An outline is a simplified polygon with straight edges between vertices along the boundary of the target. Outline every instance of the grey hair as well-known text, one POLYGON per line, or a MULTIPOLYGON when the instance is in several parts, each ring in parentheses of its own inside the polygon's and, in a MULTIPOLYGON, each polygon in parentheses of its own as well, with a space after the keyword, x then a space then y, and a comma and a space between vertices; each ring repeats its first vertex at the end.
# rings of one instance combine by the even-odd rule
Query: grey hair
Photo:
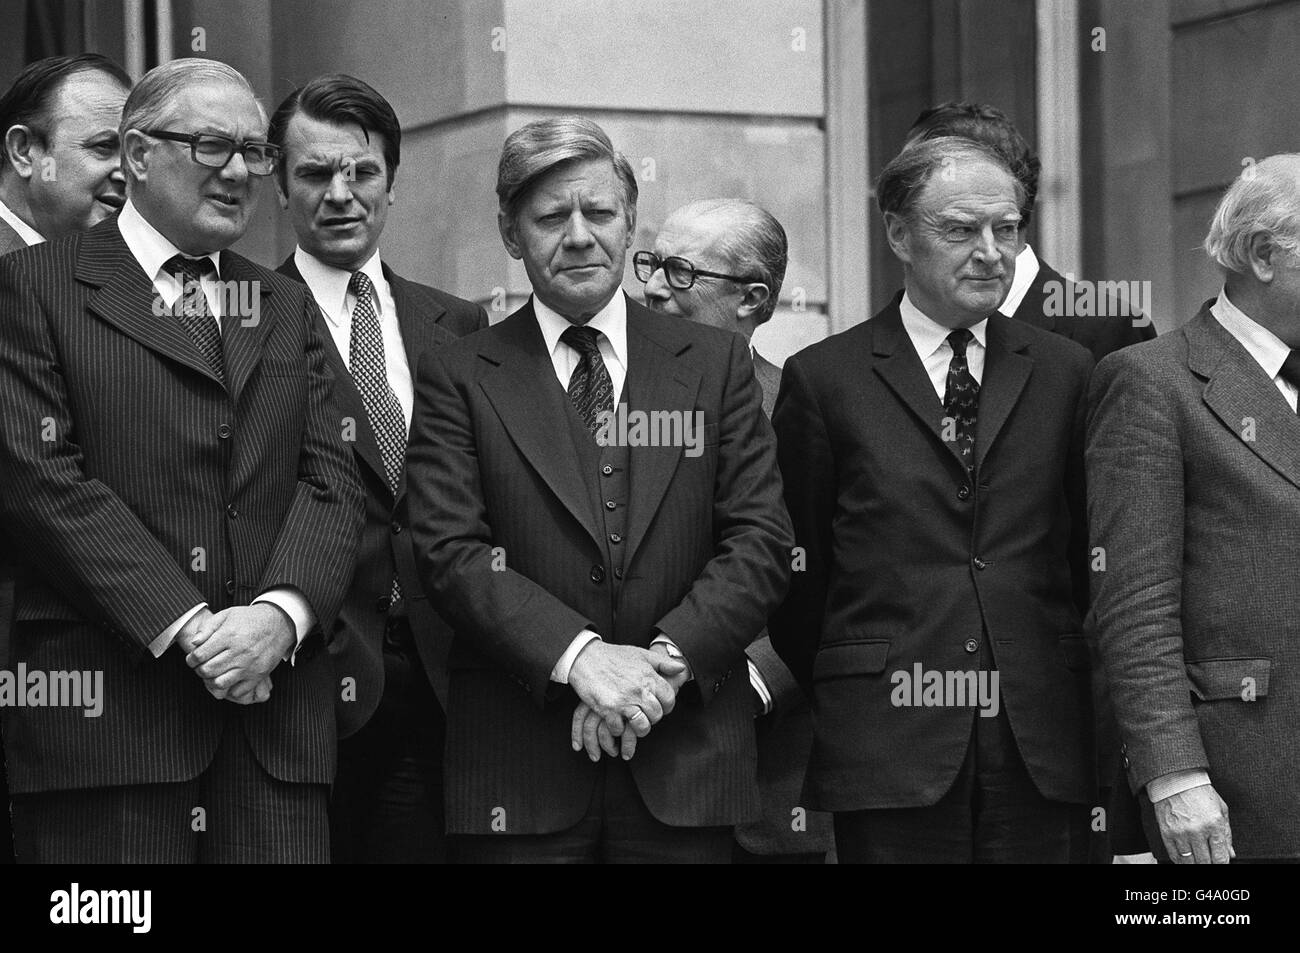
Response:
POLYGON ((606 159, 610 161, 623 187, 626 213, 635 211, 638 194, 638 187, 631 165, 623 154, 616 151, 604 130, 592 120, 576 115, 566 115, 535 120, 512 132, 505 141, 499 163, 496 190, 501 211, 509 220, 513 220, 519 206, 538 179, 556 167, 575 160, 606 159))
POLYGON ((1256 235, 1267 234, 1274 244, 1294 255, 1300 253, 1300 204, 1296 199, 1297 170, 1300 166, 1300 154, 1279 154, 1248 165, 1225 193, 1215 211, 1203 247, 1211 259, 1230 272, 1249 274, 1250 244, 1256 235))
POLYGON ((206 81, 225 81, 244 88, 256 102, 265 125, 267 112, 245 77, 231 66, 215 60, 185 57, 158 66, 148 71, 133 88, 124 106, 118 134, 123 141, 129 129, 147 129, 155 126, 164 118, 175 97, 189 84, 206 81))
POLYGON ((728 269, 739 276, 755 275, 770 291, 769 297, 756 317, 756 326, 771 319, 777 305, 788 262, 788 243, 785 230, 773 215, 753 202, 734 198, 698 200, 676 211, 672 215, 717 216, 727 227, 712 250, 728 261, 728 269))
POLYGON ((1005 157, 993 148, 977 141, 955 136, 942 136, 909 144, 885 166, 876 182, 877 202, 883 214, 893 213, 909 219, 921 191, 939 169, 961 162, 984 161, 1004 170, 1012 180, 1015 190, 1017 208, 1026 206, 1026 193, 1024 184, 1010 167, 1005 157))

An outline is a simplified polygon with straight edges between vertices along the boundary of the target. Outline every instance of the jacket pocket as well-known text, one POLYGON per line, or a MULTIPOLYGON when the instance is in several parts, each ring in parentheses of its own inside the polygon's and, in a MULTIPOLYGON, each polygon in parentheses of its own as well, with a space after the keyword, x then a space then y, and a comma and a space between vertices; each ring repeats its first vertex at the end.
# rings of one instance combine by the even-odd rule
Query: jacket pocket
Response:
POLYGON ((1213 659, 1190 660, 1185 663, 1192 694, 1201 701, 1232 700, 1250 701, 1267 696, 1271 667, 1271 658, 1221 658, 1213 659))
POLYGON ((890 642, 881 638, 833 643, 821 646, 815 658, 813 669, 813 680, 864 675, 877 675, 885 670, 890 642))

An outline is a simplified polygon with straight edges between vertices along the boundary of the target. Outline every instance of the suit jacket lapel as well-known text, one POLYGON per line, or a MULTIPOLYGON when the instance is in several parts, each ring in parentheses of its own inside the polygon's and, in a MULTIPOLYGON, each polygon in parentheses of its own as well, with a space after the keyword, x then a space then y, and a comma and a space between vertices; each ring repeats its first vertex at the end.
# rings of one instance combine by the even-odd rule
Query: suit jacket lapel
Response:
POLYGON ((1249 353, 1211 314, 1208 303, 1184 330, 1188 343, 1188 364, 1191 371, 1207 381, 1203 394, 1204 401, 1231 433, 1265 463, 1294 485, 1300 488, 1300 422, 1272 381, 1249 353), (1251 420, 1254 424, 1250 439, 1242 439, 1251 420))
POLYGON ((413 375, 417 367, 420 356, 433 339, 432 328, 445 316, 445 310, 435 303, 428 307, 418 305, 407 281, 394 273, 387 265, 383 265, 383 272, 389 284, 396 308, 399 325, 410 369, 413 375))
POLYGON ((272 321, 268 313, 272 305, 270 285, 264 282, 248 260, 230 251, 223 251, 220 256, 220 278, 223 283, 234 282, 226 286, 237 290, 227 297, 227 309, 240 302, 252 302, 251 293, 259 296, 258 310, 255 321, 252 315, 228 314, 222 320, 226 374, 233 403, 237 405, 242 392, 263 354, 263 345, 272 321))
POLYGON ((155 307, 161 306, 153 285, 153 276, 147 276, 126 245, 114 216, 85 233, 78 255, 76 275, 78 280, 98 289, 87 301, 87 308, 100 319, 117 328, 143 346, 219 383, 218 379, 181 323, 169 313, 155 314, 155 307))
MULTIPOLYGON (((672 335, 662 322, 648 322, 642 307, 629 300, 627 307, 628 366, 630 386, 628 412, 679 411, 684 415, 693 414, 700 383, 700 374, 676 359, 689 348, 689 343, 672 335)), ((684 452, 681 446, 632 446, 630 450, 630 492, 625 563, 629 565, 663 499, 684 452)))
POLYGON ((1015 319, 1049 331, 1057 331, 1057 318, 1046 313, 1047 290, 1046 286, 1049 281, 1057 282, 1062 295, 1068 293, 1068 288, 1064 278, 1040 260, 1038 271, 1013 315, 1015 319))
POLYGON ((979 398, 979 411, 976 438, 975 453, 977 470, 983 462, 997 438, 1025 387, 1033 367, 1033 361, 1023 353, 1029 345, 1022 328, 1002 314, 994 313, 988 321, 986 357, 979 398))
POLYGON ((584 527, 596 545, 600 546, 600 535, 581 474, 581 464, 564 416, 572 412, 567 394, 559 384, 530 300, 524 307, 501 323, 503 334, 485 343, 479 355, 497 366, 482 377, 480 385, 509 435, 521 453, 574 518, 584 527))
POLYGON ((944 405, 936 394, 925 368, 903 326, 897 300, 871 321, 873 332, 873 352, 878 359, 874 364, 875 371, 900 400, 949 452, 952 459, 964 474, 966 469, 955 440, 945 440, 943 431, 944 405))

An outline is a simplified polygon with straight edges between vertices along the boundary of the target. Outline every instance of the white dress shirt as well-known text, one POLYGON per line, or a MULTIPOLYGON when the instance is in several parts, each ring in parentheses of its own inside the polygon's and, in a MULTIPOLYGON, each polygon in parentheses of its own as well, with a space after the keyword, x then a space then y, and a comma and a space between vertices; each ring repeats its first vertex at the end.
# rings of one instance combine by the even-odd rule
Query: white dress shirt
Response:
MULTIPOLYGON (((627 315, 626 300, 621 289, 585 325, 600 332, 598 346, 613 386, 613 404, 618 404, 627 374, 627 315)), ((561 340, 561 335, 572 323, 534 295, 532 299, 534 311, 558 381, 567 393, 570 378, 581 362, 581 353, 561 340)), ((566 685, 572 665, 580 653, 590 642, 601 639, 599 635, 590 629, 583 629, 573 640, 552 669, 551 680, 566 685)), ((663 634, 653 639, 652 644, 662 643, 679 652, 674 642, 663 634)))
MULTIPOLYGON (((414 395, 412 375, 402 337, 394 299, 390 286, 383 273, 380 255, 378 249, 359 270, 369 278, 373 287, 372 300, 379 320, 388 382, 401 407, 409 434, 412 417, 414 395)), ((326 264, 298 247, 294 255, 294 262, 325 317, 333 341, 349 372, 352 317, 357 297, 349 288, 352 273, 326 264)))
POLYGON ((1027 243, 1015 260, 1015 269, 1012 284, 1005 299, 997 310, 1005 316, 1013 317, 1016 311, 1040 270, 1040 263, 1031 247, 1027 243))
POLYGON ((1297 388, 1280 376, 1281 367, 1292 350, 1273 333, 1249 317, 1230 301, 1224 288, 1211 308, 1211 314, 1246 350, 1273 382, 1292 410, 1297 410, 1297 388))
POLYGON ((16 215, 4 202, 0 200, 0 219, 9 225, 29 247, 45 242, 45 238, 33 228, 16 215))
MULTIPOLYGON (((904 329, 923 364, 941 403, 945 395, 948 371, 954 352, 946 339, 953 329, 942 326, 921 312, 912 302, 909 295, 905 293, 899 305, 904 329)), ((987 318, 968 328, 974 336, 967 346, 966 353, 968 369, 977 383, 981 384, 986 352, 987 318)))
MULTIPOLYGON (((151 279, 155 290, 169 310, 183 291, 182 285, 164 269, 165 263, 180 252, 171 242, 142 217, 129 199, 118 216, 117 225, 130 252, 151 279)), ((294 625, 297 646, 316 623, 314 612, 304 596, 293 587, 275 587, 259 595, 252 601, 273 604, 286 613, 294 625)), ((176 620, 151 643, 150 650, 155 657, 161 656, 170 646, 179 632, 189 620, 208 604, 200 602, 176 620)), ((215 278, 206 274, 200 282, 214 320, 219 320, 224 296, 218 292, 215 278)), ((219 252, 206 256, 219 268, 219 252)), ((292 663, 296 647, 288 658, 292 663)), ((167 316, 158 320, 175 320, 167 316)))

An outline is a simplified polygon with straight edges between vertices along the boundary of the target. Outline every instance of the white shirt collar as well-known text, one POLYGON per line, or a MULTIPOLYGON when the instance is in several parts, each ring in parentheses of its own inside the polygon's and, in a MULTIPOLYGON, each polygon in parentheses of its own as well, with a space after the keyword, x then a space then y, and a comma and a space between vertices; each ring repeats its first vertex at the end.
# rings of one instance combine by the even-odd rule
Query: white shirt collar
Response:
MULTIPOLYGON (((615 356, 622 367, 627 368, 627 308, 624 294, 620 288, 605 306, 587 322, 586 326, 601 332, 609 341, 615 356)), ((533 295, 532 300, 535 313, 546 344, 548 354, 554 356, 564 330, 571 326, 571 322, 533 295)))
POLYGON ((1291 349, 1273 333, 1249 317, 1228 299, 1226 289, 1222 289, 1210 312, 1220 324, 1240 342, 1271 379, 1277 377, 1291 349))
POLYGON ((1040 269, 1040 263, 1031 247, 1027 243, 1015 259, 1015 269, 1012 284, 1005 299, 997 310, 1008 317, 1014 316, 1040 269))
MULTIPOLYGON (((294 261, 302 277, 331 324, 339 327, 342 317, 347 314, 346 301, 352 272, 326 264, 305 251, 299 245, 294 252, 294 261)), ((378 248, 359 270, 369 278, 376 292, 386 286, 380 254, 378 248)), ((382 293, 374 293, 372 297, 377 314, 383 315, 382 293)))
MULTIPOLYGON (((953 329, 942 326, 919 310, 911 300, 909 295, 905 291, 899 306, 903 326, 923 362, 947 343, 947 338, 953 329)), ((986 347, 986 340, 988 319, 986 318, 969 328, 980 347, 986 347)))
POLYGON ((33 228, 16 215, 4 202, 0 200, 0 218, 12 228, 27 245, 31 246, 45 242, 45 238, 33 228))
MULTIPOLYGON (((166 262, 182 252, 143 217, 129 198, 117 218, 117 225, 128 248, 152 282, 156 278, 166 262)), ((219 251, 206 255, 220 272, 219 251)))

